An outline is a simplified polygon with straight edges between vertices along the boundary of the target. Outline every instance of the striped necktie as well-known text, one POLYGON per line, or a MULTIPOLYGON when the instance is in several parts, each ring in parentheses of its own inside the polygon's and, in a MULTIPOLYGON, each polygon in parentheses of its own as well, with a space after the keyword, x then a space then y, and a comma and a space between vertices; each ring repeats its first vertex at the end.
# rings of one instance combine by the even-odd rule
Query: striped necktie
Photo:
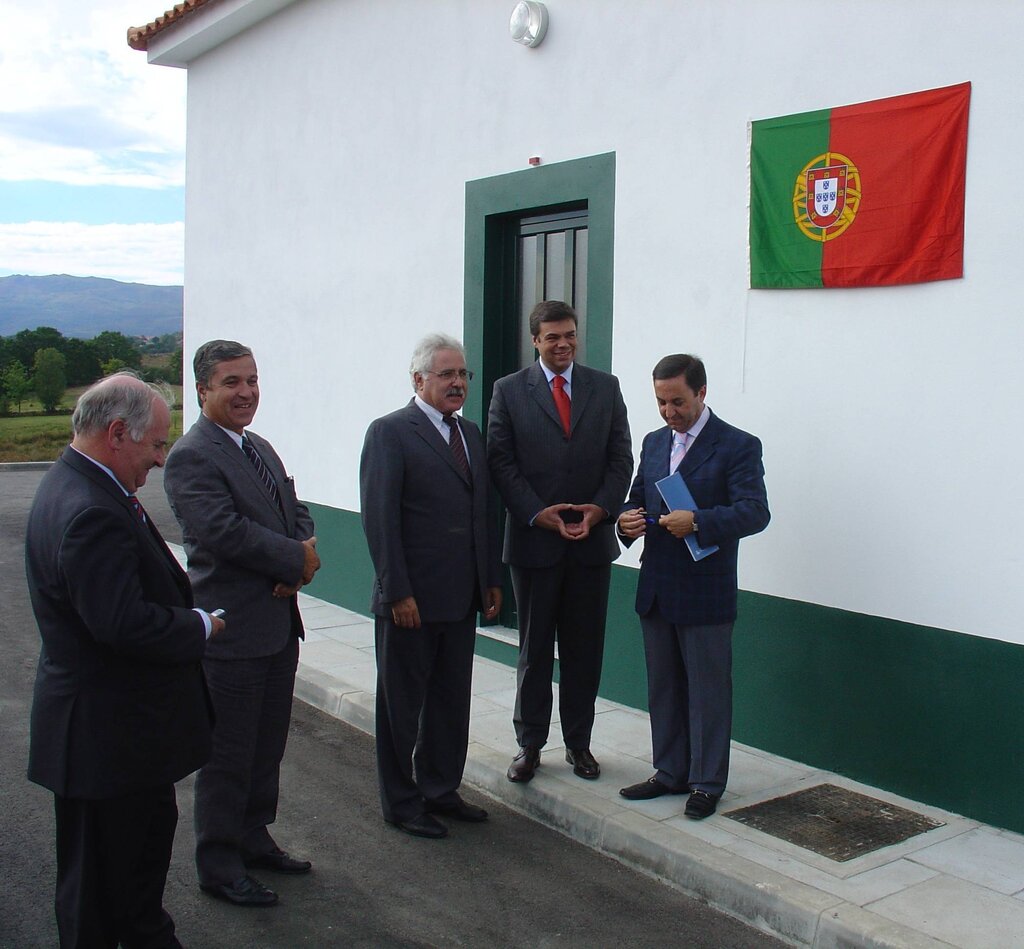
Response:
POLYGON ((132 494, 128 496, 133 511, 143 524, 147 523, 147 518, 144 510, 139 500, 136 495, 132 494))
POLYGON ((675 473, 684 457, 686 452, 686 444, 690 434, 688 433, 674 433, 673 437, 672 450, 670 458, 669 475, 675 473))
POLYGON ((272 475, 247 436, 242 435, 242 447, 245 454, 256 470, 259 477, 267 487, 275 502, 281 505, 277 485, 272 475))
POLYGON ((449 428, 449 447, 455 460, 456 464, 468 480, 472 480, 471 471, 457 420, 455 416, 443 416, 443 421, 449 428))

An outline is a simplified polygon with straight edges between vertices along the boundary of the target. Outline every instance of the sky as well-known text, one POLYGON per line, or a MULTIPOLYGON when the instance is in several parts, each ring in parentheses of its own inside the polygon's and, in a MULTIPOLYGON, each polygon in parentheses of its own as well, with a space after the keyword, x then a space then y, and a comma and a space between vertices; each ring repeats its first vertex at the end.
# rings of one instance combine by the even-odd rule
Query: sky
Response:
POLYGON ((0 0, 0 274, 99 276, 135 283, 183 284, 185 95, 185 70, 148 64, 146 54, 127 47, 127 27, 146 25, 172 6, 175 0, 0 0))

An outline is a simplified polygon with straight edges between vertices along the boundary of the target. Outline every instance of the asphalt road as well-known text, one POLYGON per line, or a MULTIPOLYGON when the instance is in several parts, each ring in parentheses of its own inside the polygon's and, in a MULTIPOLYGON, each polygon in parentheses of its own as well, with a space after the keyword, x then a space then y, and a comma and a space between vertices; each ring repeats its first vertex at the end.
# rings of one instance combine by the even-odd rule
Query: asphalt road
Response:
MULTIPOLYGON (((434 946, 511 947, 764 947, 784 945, 650 878, 630 870, 469 790, 466 799, 488 806, 492 820, 482 825, 454 824, 447 840, 415 839, 383 824, 378 804, 372 738, 297 701, 282 776, 281 807, 274 833, 282 847, 315 863, 308 877, 262 876, 282 897, 278 907, 258 910, 238 909, 211 899, 198 891, 192 860, 192 778, 178 784, 179 824, 165 898, 184 946, 280 948, 305 946, 400 947, 434 946)), ((19 949, 57 945, 52 909, 54 871, 52 795, 25 780, 31 691, 39 642, 27 595, 22 558, 25 521, 41 472, 0 470, 0 635, 6 651, 0 674, 0 855, 5 884, 0 912, 0 948, 19 949)), ((161 471, 155 471, 139 496, 168 540, 181 541, 163 498, 161 471)))

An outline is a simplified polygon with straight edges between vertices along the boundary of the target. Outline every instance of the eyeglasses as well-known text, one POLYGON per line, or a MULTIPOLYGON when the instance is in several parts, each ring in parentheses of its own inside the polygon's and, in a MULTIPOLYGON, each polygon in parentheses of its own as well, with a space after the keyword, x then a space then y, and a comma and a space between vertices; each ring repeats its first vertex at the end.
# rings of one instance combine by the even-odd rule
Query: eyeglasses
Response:
POLYGON ((457 378, 462 381, 471 381, 474 377, 473 371, 466 369, 450 369, 442 371, 424 370, 423 372, 437 375, 446 382, 453 382, 457 378))

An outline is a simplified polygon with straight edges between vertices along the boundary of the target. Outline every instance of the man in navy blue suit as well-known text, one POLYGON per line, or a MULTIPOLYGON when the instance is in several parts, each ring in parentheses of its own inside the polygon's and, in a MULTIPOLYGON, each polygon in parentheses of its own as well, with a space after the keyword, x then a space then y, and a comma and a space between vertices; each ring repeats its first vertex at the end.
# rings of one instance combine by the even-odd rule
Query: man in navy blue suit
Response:
POLYGON ((704 403, 707 388, 705 367, 698 357, 679 354, 663 357, 653 369, 654 393, 666 426, 645 436, 638 471, 618 522, 618 533, 627 547, 640 537, 646 538, 635 603, 644 637, 655 775, 619 791, 629 800, 647 800, 667 794, 689 794, 684 814, 697 820, 713 815, 728 778, 732 707, 731 636, 737 608, 737 553, 740 538, 763 531, 770 520, 759 439, 718 419, 704 403), (677 470, 681 474, 695 501, 696 510, 668 511, 655 484, 677 470), (701 547, 718 546, 717 552, 695 561, 685 539, 695 534, 701 547))

